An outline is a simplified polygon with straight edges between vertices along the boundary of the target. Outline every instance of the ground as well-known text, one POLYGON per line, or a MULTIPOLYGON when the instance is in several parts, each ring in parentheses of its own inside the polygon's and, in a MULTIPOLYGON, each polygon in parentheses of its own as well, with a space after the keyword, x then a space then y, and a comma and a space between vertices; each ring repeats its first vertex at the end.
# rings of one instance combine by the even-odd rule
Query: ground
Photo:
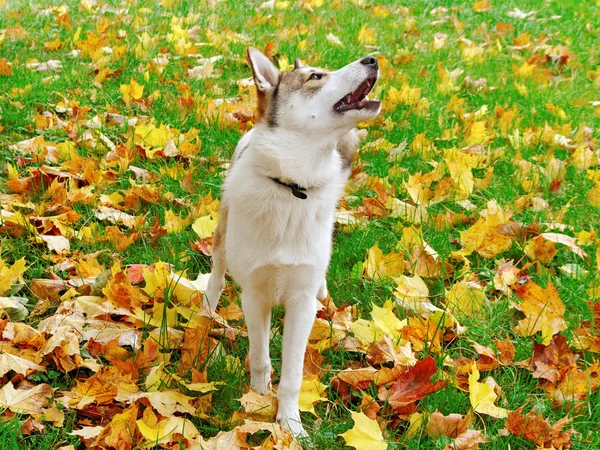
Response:
MULTIPOLYGON (((28 2, 0 0, 0 312, 0 436, 9 448, 143 448, 154 447, 183 448, 297 448, 291 438, 273 424, 274 399, 249 393, 245 333, 237 285, 228 280, 218 321, 211 321, 200 312, 204 274, 210 272, 211 238, 219 216, 220 187, 237 140, 253 126, 255 95, 244 53, 250 44, 264 51, 281 70, 291 70, 295 57, 310 65, 335 69, 368 54, 377 56, 382 75, 372 95, 384 102, 380 117, 360 126, 363 142, 337 219, 327 298, 317 318, 306 359, 301 414, 314 448, 413 449, 600 448, 598 369, 600 302, 600 152, 598 141, 600 110, 599 1, 419 1, 313 0, 256 2, 164 0, 160 2, 28 2)), ((272 325, 273 385, 278 386, 283 310, 275 310, 272 325)))

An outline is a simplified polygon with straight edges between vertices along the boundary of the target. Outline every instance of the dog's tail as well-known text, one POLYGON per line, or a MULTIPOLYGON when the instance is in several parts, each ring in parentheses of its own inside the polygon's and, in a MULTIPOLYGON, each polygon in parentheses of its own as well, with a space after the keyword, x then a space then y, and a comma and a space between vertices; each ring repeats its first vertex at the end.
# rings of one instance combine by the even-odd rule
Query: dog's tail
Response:
POLYGON ((213 266, 204 297, 203 305, 212 315, 216 310, 224 285, 224 278, 226 270, 225 240, 227 225, 228 207, 223 203, 221 204, 219 221, 213 235, 212 247, 213 259, 213 266))

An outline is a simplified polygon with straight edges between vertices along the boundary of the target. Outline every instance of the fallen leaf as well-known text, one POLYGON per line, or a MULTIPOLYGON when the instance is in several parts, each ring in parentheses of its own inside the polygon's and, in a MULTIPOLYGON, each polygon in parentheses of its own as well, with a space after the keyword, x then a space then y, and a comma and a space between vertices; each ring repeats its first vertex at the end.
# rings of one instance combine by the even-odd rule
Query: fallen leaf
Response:
POLYGON ((528 281, 525 285, 518 285, 514 288, 515 292, 523 301, 522 303, 511 303, 512 306, 522 312, 525 316, 514 329, 520 336, 531 336, 541 331, 543 344, 547 345, 551 342, 552 336, 566 329, 567 325, 564 318, 565 311, 565 307, 551 281, 548 282, 547 288, 543 288, 532 281, 528 281))
POLYGON ((488 384, 478 382, 480 375, 476 364, 473 363, 471 375, 469 375, 469 386, 470 402, 474 410, 479 413, 488 415, 497 418, 506 418, 509 412, 508 410, 499 407, 494 404, 498 397, 498 396, 488 384))
POLYGON ((351 411, 351 415, 354 422, 354 427, 344 433, 339 434, 345 441, 347 445, 360 450, 386 450, 388 446, 384 439, 380 428, 376 420, 368 418, 364 413, 351 411))
POLYGON ((572 418, 565 418, 561 419, 552 425, 540 414, 535 414, 535 407, 526 415, 521 414, 525 406, 523 406, 514 411, 509 412, 505 426, 512 434, 522 437, 544 448, 553 447, 557 449, 562 448, 570 448, 572 444, 571 437, 575 432, 575 430, 561 431, 565 426, 573 420, 572 418))

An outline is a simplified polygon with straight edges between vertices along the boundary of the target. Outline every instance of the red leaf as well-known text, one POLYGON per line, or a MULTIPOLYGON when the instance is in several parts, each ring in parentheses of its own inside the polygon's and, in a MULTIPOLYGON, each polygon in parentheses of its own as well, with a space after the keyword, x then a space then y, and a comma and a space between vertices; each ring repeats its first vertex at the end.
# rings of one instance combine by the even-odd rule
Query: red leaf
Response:
POLYGON ((441 389, 446 385, 446 381, 438 381, 433 383, 429 380, 437 371, 438 369, 432 357, 428 356, 399 377, 389 390, 382 391, 379 396, 379 400, 388 402, 397 414, 411 414, 416 408, 415 402, 422 399, 428 394, 432 393, 441 389))

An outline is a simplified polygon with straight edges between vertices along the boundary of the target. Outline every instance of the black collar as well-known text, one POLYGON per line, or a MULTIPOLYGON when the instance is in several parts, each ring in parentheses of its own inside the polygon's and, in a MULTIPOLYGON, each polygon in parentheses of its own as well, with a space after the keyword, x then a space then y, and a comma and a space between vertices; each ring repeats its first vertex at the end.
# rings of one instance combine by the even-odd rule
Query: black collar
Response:
POLYGON ((303 199, 307 199, 307 195, 304 191, 308 190, 307 189, 307 188, 302 187, 295 183, 291 184, 285 183, 279 179, 272 177, 268 177, 272 180, 278 184, 287 187, 291 189, 292 193, 296 198, 303 199))

